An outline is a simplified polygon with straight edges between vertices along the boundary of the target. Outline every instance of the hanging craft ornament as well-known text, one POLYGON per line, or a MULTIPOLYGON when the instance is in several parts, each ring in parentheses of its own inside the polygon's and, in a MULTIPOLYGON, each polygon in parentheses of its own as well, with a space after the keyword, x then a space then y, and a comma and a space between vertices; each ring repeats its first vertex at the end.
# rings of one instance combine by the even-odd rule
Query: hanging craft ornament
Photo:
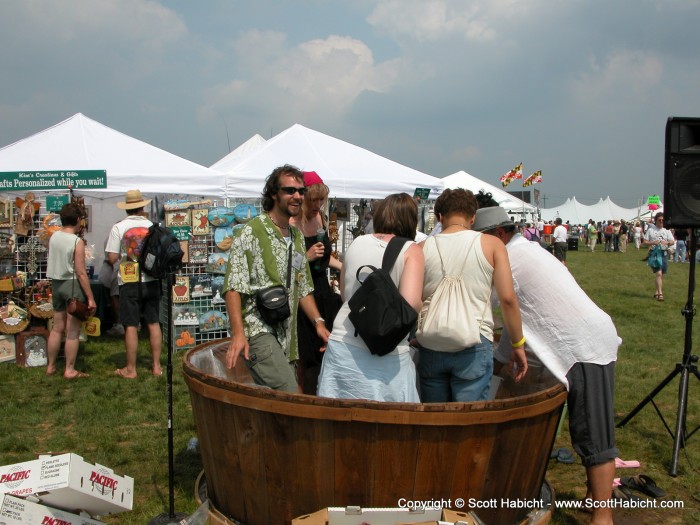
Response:
POLYGON ((35 195, 31 192, 26 192, 24 200, 17 196, 15 203, 19 211, 15 225, 15 234, 26 236, 33 230, 33 221, 34 215, 40 210, 40 203, 35 202, 35 195))
POLYGON ((27 256, 27 272, 32 275, 36 273, 38 268, 38 255, 44 254, 47 250, 47 249, 41 242, 38 236, 33 236, 28 238, 26 243, 18 248, 18 251, 27 256))
POLYGON ((79 214, 81 227, 78 232, 78 236, 82 238, 84 237, 84 233, 88 230, 88 213, 87 208, 84 201, 84 197, 72 196, 71 199, 71 203, 77 206, 79 214))
POLYGON ((48 213, 42 221, 42 225, 38 232, 39 239, 44 246, 48 247, 51 235, 57 231, 61 230, 61 225, 60 216, 53 213, 48 213))

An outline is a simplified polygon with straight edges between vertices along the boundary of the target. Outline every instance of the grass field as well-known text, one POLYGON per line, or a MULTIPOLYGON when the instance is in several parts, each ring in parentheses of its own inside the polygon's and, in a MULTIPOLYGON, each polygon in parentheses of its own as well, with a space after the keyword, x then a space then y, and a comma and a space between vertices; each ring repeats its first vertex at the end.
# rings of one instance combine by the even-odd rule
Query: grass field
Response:
MULTIPOLYGON (((167 428, 166 379, 150 376, 148 354, 143 341, 139 358, 139 377, 132 382, 113 376, 113 371, 124 364, 123 342, 105 336, 81 346, 78 368, 92 374, 88 379, 66 382, 60 376, 46 377, 43 369, 21 369, 10 363, 0 364, 0 382, 3 401, 0 412, 4 430, 0 435, 0 465, 33 459, 38 452, 75 452, 89 462, 101 463, 135 479, 134 511, 104 518, 107 523, 142 525, 168 508, 167 428)), ((689 265, 671 264, 665 282, 665 302, 654 301, 653 275, 642 259, 644 252, 631 247, 626 254, 582 251, 569 251, 569 268, 582 287, 612 317, 623 340, 616 370, 616 413, 619 420, 627 414, 673 370, 683 354, 686 321, 681 312, 687 300, 689 265)), ((655 509, 616 511, 616 523, 700 523, 700 436, 694 434, 681 452, 678 477, 668 476, 674 442, 650 403, 616 434, 622 459, 641 461, 641 469, 618 470, 618 475, 648 474, 676 500, 683 501, 684 510, 655 509)), ((179 354, 175 354, 174 365, 175 511, 193 512, 197 506, 194 495, 195 478, 202 469, 199 454, 187 451, 187 441, 196 435, 179 354)), ((585 491, 585 473, 581 464, 564 465, 551 460, 547 476, 560 500, 583 498, 585 491)), ((679 381, 675 378, 654 400, 672 430, 675 426, 679 381)), ((691 376, 688 409, 688 430, 694 430, 700 423, 700 381, 691 376)), ((587 522, 588 514, 557 510, 553 523, 570 525, 587 522)), ((570 448, 566 424, 555 446, 570 448)), ((560 319, 555 322, 576 323, 578 319, 560 319)), ((697 334, 700 319, 692 331, 697 334)))

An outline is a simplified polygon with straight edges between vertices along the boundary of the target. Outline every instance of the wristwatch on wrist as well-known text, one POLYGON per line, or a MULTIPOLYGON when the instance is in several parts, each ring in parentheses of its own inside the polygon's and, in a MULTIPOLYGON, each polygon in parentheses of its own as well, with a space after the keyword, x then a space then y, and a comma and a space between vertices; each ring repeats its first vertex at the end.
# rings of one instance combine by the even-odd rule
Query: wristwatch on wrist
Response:
POLYGON ((313 322, 314 327, 320 322, 321 322, 325 323, 325 319, 321 317, 318 317, 314 319, 313 322))

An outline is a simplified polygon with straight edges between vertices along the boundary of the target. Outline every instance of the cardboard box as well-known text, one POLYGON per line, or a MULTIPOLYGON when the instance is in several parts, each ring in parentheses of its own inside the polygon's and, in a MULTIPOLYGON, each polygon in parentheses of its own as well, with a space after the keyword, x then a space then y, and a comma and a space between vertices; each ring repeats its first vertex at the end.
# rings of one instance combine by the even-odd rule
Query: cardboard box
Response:
POLYGON ((8 494, 25 497, 31 495, 36 496, 41 504, 72 512, 86 511, 92 516, 121 512, 133 509, 133 478, 117 476, 111 469, 98 464, 93 465, 84 461, 82 457, 72 453, 53 456, 42 456, 35 460, 0 467, 0 494, 8 494))
POLYGON ((3 525, 104 525, 104 523, 93 519, 64 511, 52 508, 7 494, 0 495, 0 523, 3 525))
POLYGON ((430 509, 422 511, 412 511, 406 508, 371 508, 349 507, 329 507, 310 514, 300 516, 292 520, 292 525, 360 525, 364 524, 377 525, 484 525, 472 512, 463 512, 446 509, 430 509))

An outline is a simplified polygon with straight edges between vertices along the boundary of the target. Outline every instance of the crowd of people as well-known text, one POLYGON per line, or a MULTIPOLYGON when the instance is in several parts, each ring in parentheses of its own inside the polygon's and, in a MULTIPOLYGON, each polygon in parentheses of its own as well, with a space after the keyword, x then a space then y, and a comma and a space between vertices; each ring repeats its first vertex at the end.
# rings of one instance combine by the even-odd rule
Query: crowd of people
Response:
MULTIPOLYGON (((372 232, 358 236, 346 250, 342 262, 329 258, 322 204, 328 189, 312 194, 314 185, 323 185, 319 178, 287 164, 272 171, 263 190, 263 214, 249 221, 232 243, 224 286, 232 336, 225 362, 230 369, 242 359, 256 384, 293 393, 306 392, 315 379, 306 374, 320 359, 317 396, 401 402, 479 401, 489 398, 493 373, 511 374, 517 382, 546 369, 569 389, 569 414, 572 443, 587 470, 589 498, 602 501, 611 497, 617 452, 613 422, 614 370, 620 340, 611 318, 592 302, 563 265, 568 231, 558 220, 559 235, 552 246, 559 259, 542 248, 534 226, 527 226, 522 236, 517 226, 489 196, 460 189, 445 190, 434 204, 440 227, 416 244, 417 204, 407 193, 389 195, 372 208, 372 232), (417 331, 408 333, 382 356, 371 352, 352 323, 350 302, 369 272, 381 267, 386 250, 396 236, 406 240, 388 274, 404 301, 419 314, 417 331), (462 324, 476 335, 460 347, 424 330, 428 311, 469 311, 462 324), (326 276, 312 277, 312 266, 324 260, 340 271, 340 306, 337 312, 322 312, 319 307, 324 300, 312 291, 326 276), (281 288, 290 308, 271 321, 263 298, 274 288, 281 288), (494 302, 500 307, 504 328, 498 344, 494 343, 494 302), (578 317, 582 323, 559 323, 559 319, 578 317), (305 203, 305 194, 317 196, 305 203)), ((593 508, 594 523, 613 523, 610 507, 593 508)))
MULTIPOLYGON (((417 237, 417 201, 406 193, 389 195, 372 207, 372 232, 357 236, 340 259, 331 253, 327 212, 329 189, 318 174, 284 164, 269 174, 262 192, 262 214, 248 221, 232 241, 223 288, 232 338, 225 358, 228 369, 242 361, 256 384, 278 390, 337 398, 397 402, 469 402, 491 397, 493 373, 511 375, 516 382, 548 372, 567 387, 571 440, 587 471, 589 499, 609 500, 617 455, 613 420, 614 370, 620 339, 610 316, 594 305, 566 268, 567 239, 577 235, 594 251, 597 243, 605 244, 605 251, 625 251, 628 244, 650 247, 650 265, 656 279, 655 299, 663 301, 663 278, 672 249, 683 263, 688 232, 665 230, 661 212, 650 225, 613 220, 574 226, 554 220, 549 250, 544 249, 544 222, 517 225, 489 195, 461 189, 446 189, 435 202, 434 211, 440 226, 430 235, 417 237), (371 353, 351 320, 349 303, 370 271, 380 267, 390 241, 397 237, 405 240, 388 275, 403 299, 418 315, 417 327, 383 355, 371 353), (428 311, 464 311, 463 329, 476 332, 468 342, 460 343, 425 330, 428 311), (503 327, 500 339, 495 338, 494 308, 498 307, 503 327), (339 295, 329 283, 328 270, 339 271, 339 295), (581 323, 560 323, 569 318, 581 319, 581 323)), ((148 328, 153 375, 161 375, 160 354, 162 339, 158 313, 159 283, 136 269, 131 235, 144 235, 152 223, 142 213, 150 201, 132 189, 118 205, 128 215, 113 227, 105 247, 107 263, 115 268, 120 322, 124 329, 126 366, 114 372, 122 378, 135 378, 139 323, 144 322, 148 328)), ((48 276, 54 280, 54 330, 50 335, 48 375, 56 372, 55 359, 62 332, 66 332, 66 379, 85 376, 74 369, 79 322, 66 314, 66 299, 81 295, 93 312, 95 307, 85 269, 84 243, 80 239, 80 216, 69 205, 61 211, 62 230, 51 238, 48 276)), ((609 507, 593 509, 595 523, 612 523, 609 507)))

